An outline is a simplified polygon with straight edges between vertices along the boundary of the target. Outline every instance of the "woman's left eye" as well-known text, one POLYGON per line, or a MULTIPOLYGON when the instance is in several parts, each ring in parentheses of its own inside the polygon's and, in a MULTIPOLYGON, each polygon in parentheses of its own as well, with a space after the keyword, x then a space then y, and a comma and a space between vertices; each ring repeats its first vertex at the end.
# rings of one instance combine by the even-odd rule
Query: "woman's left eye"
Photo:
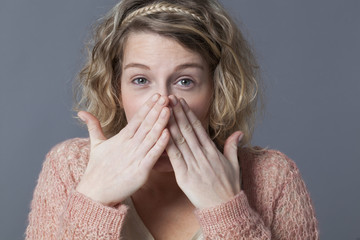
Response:
POLYGON ((190 79, 180 79, 176 84, 187 87, 192 86, 190 85, 194 84, 194 81, 190 79))

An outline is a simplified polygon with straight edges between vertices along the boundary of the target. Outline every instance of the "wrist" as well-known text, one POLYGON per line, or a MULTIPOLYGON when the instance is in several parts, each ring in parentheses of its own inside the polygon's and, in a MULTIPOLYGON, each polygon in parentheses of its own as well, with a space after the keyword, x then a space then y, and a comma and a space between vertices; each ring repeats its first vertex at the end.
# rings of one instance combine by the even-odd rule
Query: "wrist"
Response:
POLYGON ((83 184, 79 183, 75 190, 90 199, 105 206, 111 207, 115 205, 99 197, 102 194, 96 194, 98 193, 94 192, 94 188, 89 188, 84 185, 86 184, 83 184))

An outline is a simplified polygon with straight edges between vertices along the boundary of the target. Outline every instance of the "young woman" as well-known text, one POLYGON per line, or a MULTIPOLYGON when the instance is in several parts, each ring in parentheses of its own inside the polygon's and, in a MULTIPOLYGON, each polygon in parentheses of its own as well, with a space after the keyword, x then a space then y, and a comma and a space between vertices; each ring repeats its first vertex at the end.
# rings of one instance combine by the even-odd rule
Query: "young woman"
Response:
POLYGON ((80 75, 78 93, 78 116, 88 127, 90 139, 72 139, 55 146, 47 156, 34 193, 26 236, 30 239, 313 239, 318 239, 317 223, 310 198, 296 165, 280 152, 251 147, 250 143, 258 94, 257 66, 249 46, 236 26, 216 0, 160 0, 124 0, 115 6, 98 26, 88 61, 80 75))

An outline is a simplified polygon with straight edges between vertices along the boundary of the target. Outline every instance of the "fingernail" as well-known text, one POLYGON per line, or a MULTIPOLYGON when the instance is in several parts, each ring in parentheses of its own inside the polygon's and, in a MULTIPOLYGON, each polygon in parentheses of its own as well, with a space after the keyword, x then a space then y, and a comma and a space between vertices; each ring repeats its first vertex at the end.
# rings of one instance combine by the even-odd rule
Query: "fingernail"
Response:
POLYGON ((155 102, 158 100, 159 96, 159 94, 155 94, 152 98, 152 101, 155 102))
POLYGON ((85 121, 82 115, 78 113, 77 115, 84 123, 85 121))

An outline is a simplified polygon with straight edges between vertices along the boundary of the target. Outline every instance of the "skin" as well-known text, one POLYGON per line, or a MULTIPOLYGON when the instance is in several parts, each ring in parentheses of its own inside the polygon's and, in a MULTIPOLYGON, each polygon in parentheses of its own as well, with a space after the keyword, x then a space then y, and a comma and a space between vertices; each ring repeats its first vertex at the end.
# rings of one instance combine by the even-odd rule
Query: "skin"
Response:
MULTIPOLYGON (((124 50, 123 64, 121 82, 121 93, 122 104, 129 122, 148 98, 157 93, 163 96, 175 95, 178 98, 184 98, 187 102, 192 110, 206 129, 208 124, 208 113, 212 91, 211 78, 209 74, 208 66, 201 56, 183 47, 172 40, 154 34, 144 33, 132 33, 126 43, 124 50)), ((161 171, 174 171, 165 152, 160 158, 155 165, 154 169, 161 171)))
POLYGON ((86 170, 77 188, 79 192, 105 205, 114 206, 130 196, 134 197, 147 194, 153 198, 171 202, 182 197, 192 204, 195 208, 205 208, 214 206, 228 201, 240 192, 240 172, 237 154, 237 145, 242 136, 240 131, 233 133, 227 140, 224 147, 224 153, 220 152, 207 134, 209 103, 213 92, 208 65, 199 54, 185 48, 174 40, 149 32, 136 32, 130 34, 125 46, 124 51, 121 81, 121 101, 129 124, 112 138, 106 139, 103 134, 98 120, 89 113, 82 111, 77 114, 87 124, 91 142, 90 159, 86 170))

